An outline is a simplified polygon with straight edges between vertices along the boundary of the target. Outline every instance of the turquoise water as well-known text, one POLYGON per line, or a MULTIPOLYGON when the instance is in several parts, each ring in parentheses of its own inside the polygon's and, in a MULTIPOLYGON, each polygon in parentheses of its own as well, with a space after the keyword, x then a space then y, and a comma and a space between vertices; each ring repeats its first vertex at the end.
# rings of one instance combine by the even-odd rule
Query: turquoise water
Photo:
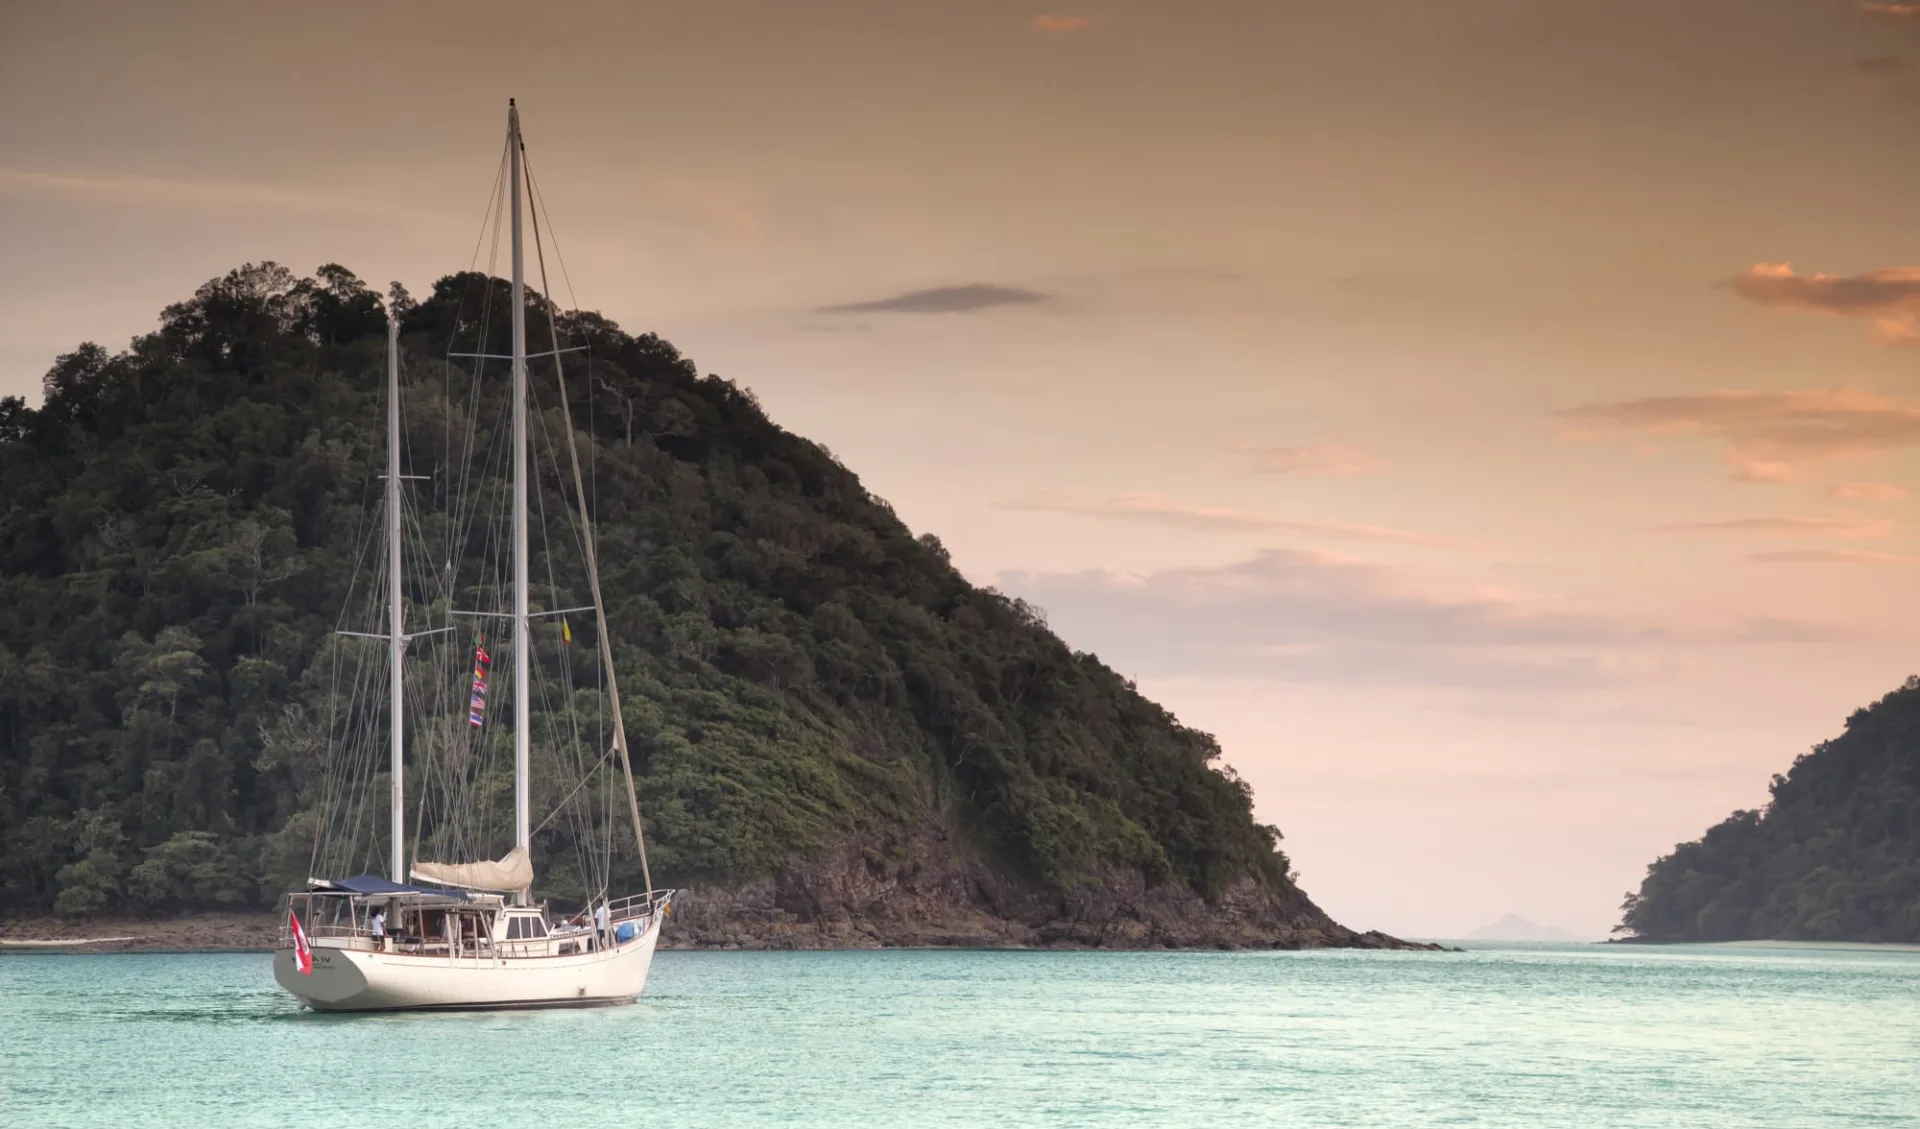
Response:
POLYGON ((1078 953, 1056 952, 660 953, 648 994, 638 1006, 583 1011, 358 1017, 303 1014, 272 983, 267 955, 0 956, 0 1123, 9 1126, 528 1127, 616 1123, 647 1126, 1282 1126, 1719 1127, 1920 1126, 1920 952, 1767 948, 1512 947, 1465 953, 1078 953))

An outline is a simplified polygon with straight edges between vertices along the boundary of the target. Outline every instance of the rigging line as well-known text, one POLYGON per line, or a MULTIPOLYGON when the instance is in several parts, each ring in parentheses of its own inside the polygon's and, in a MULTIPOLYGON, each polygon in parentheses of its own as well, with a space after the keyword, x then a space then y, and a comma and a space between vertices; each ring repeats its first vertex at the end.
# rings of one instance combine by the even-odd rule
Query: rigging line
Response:
MULTIPOLYGON (((441 571, 430 566, 421 566, 416 560, 413 569, 415 582, 420 585, 420 591, 430 594, 430 599, 425 602, 428 609, 447 597, 446 580, 441 571)), ((420 557, 425 557, 431 545, 424 522, 420 520, 416 507, 404 507, 402 516, 407 523, 408 540, 417 548, 420 557)))
MULTIPOLYGON (((588 767, 581 732, 581 720, 573 699, 579 678, 573 665, 571 648, 562 648, 555 654, 558 687, 542 677, 537 684, 542 707, 547 711, 550 742, 556 763, 565 761, 578 779, 585 781, 598 766, 588 767), (564 741, 553 730, 556 715, 565 731, 564 741)), ((569 842, 574 849, 576 864, 584 881, 592 882, 596 868, 589 858, 597 859, 600 852, 590 847, 593 827, 590 813, 568 808, 569 842)), ((562 601, 563 593, 554 572, 554 547, 551 537, 551 521, 545 509, 545 490, 539 493, 540 526, 549 591, 556 604, 562 601)), ((558 479, 559 471, 548 413, 542 411, 535 414, 541 425, 534 438, 543 441, 543 453, 558 479)), ((537 408, 538 385, 530 390, 537 408)), ((542 823, 542 830, 552 822, 551 817, 542 823)), ((579 793, 577 786, 567 799, 579 793)))
MULTIPOLYGON (((412 733, 410 764, 414 767, 409 779, 417 786, 418 795, 410 857, 417 863, 428 815, 434 763, 433 744, 429 728, 424 732, 418 729, 412 733)), ((435 716, 434 710, 445 700, 440 689, 446 682, 435 675, 440 671, 428 668, 423 662, 412 665, 412 676, 405 687, 408 703, 408 717, 435 716)), ((444 669, 444 660, 437 667, 444 669)))
MULTIPOLYGON (((585 381, 588 399, 587 424, 591 435, 596 419, 594 365, 591 335, 587 335, 587 354, 585 358, 585 381)), ((589 444, 587 475, 587 483, 592 497, 598 499, 597 486, 597 458, 598 442, 593 442, 589 444)))
POLYGON ((476 244, 470 260, 469 274, 478 261, 480 246, 485 237, 488 218, 493 214, 497 200, 503 188, 509 163, 511 139, 510 134, 503 142, 501 154, 482 221, 480 233, 476 238, 476 244))
MULTIPOLYGON (((328 638, 324 645, 328 648, 329 668, 329 686, 326 716, 330 719, 337 716, 343 674, 340 650, 336 639, 328 638)), ((314 841, 309 864, 309 875, 316 871, 327 829, 332 821, 338 802, 333 790, 330 788, 323 792, 320 818, 316 822, 314 841)), ((330 725, 326 733, 323 763, 330 767, 335 758, 336 750, 330 725)), ((351 605, 350 601, 343 604, 336 621, 336 627, 347 623, 347 610, 351 605)), ((357 555, 354 559, 355 568, 349 579, 348 588, 349 595, 357 581, 359 562, 357 555)), ((330 784, 337 780, 330 772, 327 779, 330 784)))
MULTIPOLYGON (((565 264, 563 251, 532 167, 531 158, 523 146, 522 159, 525 166, 530 202, 534 205, 533 222, 536 254, 541 276, 541 292, 547 306, 550 341, 555 352, 556 373, 563 400, 566 396, 564 370, 560 366, 558 352, 561 346, 550 283, 545 271, 542 232, 543 219, 546 241, 554 242, 557 264, 562 273, 563 283, 568 290, 570 308, 577 314, 580 307, 565 264)), ((592 427, 593 366, 590 335, 585 376, 589 398, 588 427, 592 427)), ((585 554, 584 538, 592 536, 592 526, 576 529, 576 537, 581 540, 580 547, 585 554)), ((597 478, 594 447, 589 445, 589 476, 597 478)), ((556 455, 553 460, 556 479, 560 476, 556 455)))
MULTIPOLYGON (((510 132, 504 142, 501 163, 497 172, 496 191, 490 199, 490 213, 492 237, 484 283, 480 314, 476 327, 479 352, 486 353, 491 329, 491 319, 497 289, 495 277, 506 207, 506 178, 512 139, 510 132)), ((474 427, 477 423, 483 384, 482 379, 483 363, 476 362, 468 389, 467 401, 469 426, 465 438, 467 442, 460 464, 462 473, 458 488, 463 499, 471 485, 474 427)), ((460 331, 460 319, 457 314, 453 335, 447 346, 447 365, 452 366, 451 353, 460 331)), ((467 289, 463 293, 459 311, 464 312, 475 280, 470 269, 467 289)), ((450 539, 444 560, 451 566, 454 544, 450 539)), ((483 218, 482 239, 486 234, 486 224, 483 218)), ((457 521, 449 536, 459 529, 457 521)), ((476 247, 474 262, 479 258, 476 247)))
POLYGON ((610 746, 607 750, 583 775, 579 783, 562 799, 542 822, 530 832, 530 836, 538 833, 546 828, 588 784, 616 750, 610 746))
MULTIPOLYGON (((372 747, 371 697, 372 664, 365 660, 364 649, 356 648, 361 653, 352 666, 353 677, 344 714, 340 715, 339 744, 341 762, 337 776, 336 793, 346 796, 344 801, 336 799, 337 818, 328 822, 338 830, 339 860, 350 869, 371 796, 371 757, 366 751, 372 747)), ((336 647, 343 649, 348 645, 336 643, 336 647)))
MULTIPOLYGON (((578 752, 581 748, 579 716, 571 707, 575 679, 569 650, 563 648, 560 653, 560 673, 567 692, 566 725, 571 749, 575 750, 575 769, 580 768, 578 752)), ((551 525, 544 507, 545 490, 537 495, 540 511, 540 528, 550 597, 556 605, 561 605, 560 590, 553 568, 553 548, 550 531, 551 525)), ((547 412, 538 410, 538 384, 529 387, 529 396, 536 410, 535 417, 540 424, 539 437, 544 439, 544 450, 556 482, 563 481, 547 412)), ((551 315, 551 299, 547 293, 548 283, 542 260, 541 281, 541 296, 549 312, 549 331, 556 367, 560 365, 558 330, 551 315)), ((584 554, 583 532, 568 513, 567 525, 574 535, 574 545, 584 554)), ((535 223, 536 255, 541 258, 539 229, 535 223)), ((563 399, 565 390, 563 380, 560 386, 563 399)))
MULTIPOLYGON (((469 399, 469 416, 465 450, 462 465, 461 496, 467 506, 460 531, 469 535, 485 495, 485 483, 496 468, 495 460, 502 458, 511 444, 502 429, 510 415, 510 402, 504 395, 493 398, 493 422, 484 433, 488 442, 487 461, 483 467, 475 457, 487 400, 484 362, 476 362, 472 371, 469 399)), ((483 351, 489 338, 495 287, 489 287, 484 324, 486 329, 478 339, 483 351)))
MULTIPOLYGON (((537 208, 534 218, 536 251, 542 278, 542 296, 547 299, 551 341, 555 350, 560 348, 551 289, 545 274, 540 225, 544 217, 546 238, 555 244, 556 262, 562 274, 563 284, 568 289, 570 308, 577 316, 580 306, 564 261, 564 253, 532 168, 530 154, 526 153, 523 146, 522 158, 525 166, 530 198, 537 208)), ((588 426, 591 431, 593 418, 593 371, 591 347, 592 339, 589 334, 585 376, 589 397, 588 426)), ((597 479, 596 449, 590 445, 588 456, 588 474, 590 479, 597 479)), ((564 377, 561 390, 564 397, 564 377)))
MULTIPOLYGON (((417 554, 402 554, 406 558, 413 561, 412 578, 416 593, 426 595, 425 606, 430 610, 434 604, 445 602, 447 597, 446 579, 439 571, 429 566, 423 568, 418 562, 422 559, 429 559, 431 544, 420 511, 420 506, 403 490, 401 494, 401 513, 403 528, 403 540, 417 547, 417 554)), ((411 429, 403 433, 403 443, 409 466, 414 463, 411 429)), ((403 408, 412 401, 403 397, 402 404, 403 408)), ((432 622, 431 616, 422 616, 428 622, 432 622)), ((406 579, 403 575, 402 584, 404 589, 406 579)), ((417 605, 422 601, 408 601, 417 605)))
MULTIPOLYGON (((577 315, 579 306, 549 212, 533 171, 531 158, 523 148, 522 159, 525 165, 530 201, 534 204, 533 223, 536 252, 541 278, 541 295, 547 307, 550 341, 555 353, 556 372, 563 400, 566 396, 564 370, 560 365, 558 353, 561 345, 551 287, 545 271, 543 245, 545 241, 552 241, 555 246, 557 264, 562 273, 563 283, 568 290, 570 307, 577 315), (542 239, 542 220, 546 239, 542 239)), ((592 427, 592 369, 591 340, 589 336, 585 377, 589 398, 588 427, 592 427)), ((584 555, 584 538, 591 535, 591 527, 583 528, 576 527, 576 538, 584 555)), ((594 448, 589 447, 589 474, 597 469, 593 464, 594 448)), ((561 477, 556 454, 552 458, 556 478, 561 477)))
MULTIPOLYGON (((493 215, 493 239, 489 257, 479 320, 477 326, 477 352, 486 352, 491 333, 493 310, 497 289, 494 273, 496 269, 506 207, 505 198, 503 194, 493 215)), ((475 360, 468 395, 469 426, 466 436, 466 448, 463 453, 461 489, 462 497, 466 497, 473 484, 473 451, 484 387, 484 362, 475 360)), ((449 355, 454 345, 450 339, 448 349, 449 355)))
MULTIPOLYGON (((343 602, 336 619, 337 628, 349 623, 350 609, 355 605, 350 595, 358 586, 372 542, 373 525, 368 521, 368 502, 372 488, 370 478, 363 487, 363 503, 357 510, 358 528, 349 532, 348 543, 359 543, 359 551, 352 556, 353 567, 347 586, 349 598, 343 602)), ((336 816, 346 816, 342 808, 350 807, 340 794, 341 774, 329 773, 329 781, 336 786, 324 792, 320 819, 316 821, 315 840, 310 858, 309 873, 313 873, 320 858, 329 828, 334 824, 336 816)), ((337 640, 329 639, 331 661, 327 717, 337 717, 342 673, 342 652, 337 640)), ((329 764, 351 755, 351 749, 343 749, 335 739, 333 725, 327 727, 323 763, 329 764)), ((349 690, 348 711, 350 721, 354 702, 358 699, 360 687, 357 683, 349 690)))
MULTIPOLYGON (((505 185, 510 152, 511 134, 503 139, 503 146, 488 200, 483 213, 460 302, 455 307, 454 337, 458 336, 460 315, 465 309, 474 284, 474 268, 478 263, 480 247, 486 238, 490 218, 495 217, 501 206, 499 202, 505 185)), ((452 368, 443 369, 445 388, 449 410, 451 406, 451 388, 452 368)), ((496 219, 494 223, 496 255, 498 239, 498 223, 496 219)), ((451 454, 450 418, 449 420, 447 454, 451 454)), ((449 352, 452 347, 451 339, 448 345, 449 352)))
MULTIPOLYGON (((541 280, 541 295, 548 318, 550 339, 555 351, 553 355, 556 381, 563 408, 568 404, 564 369, 558 349, 560 345, 556 314, 544 266, 542 231, 536 215, 533 230, 537 261, 541 280)), ((583 497, 579 513, 580 523, 568 522, 575 535, 575 543, 584 558, 588 556, 586 539, 592 536, 592 529, 583 497)), ((558 461, 556 446, 548 435, 549 460, 557 482, 565 482, 558 461)), ((566 416, 569 450, 573 448, 572 423, 570 412, 566 416)), ((590 365, 585 377, 590 389, 592 376, 590 365)), ((546 430, 544 418, 541 426, 546 430)))
MULTIPOLYGON (((469 383, 470 390, 462 414, 462 448, 457 463, 458 470, 449 493, 447 542, 444 565, 450 575, 449 584, 453 598, 458 598, 465 580, 465 560, 468 548, 472 545, 480 500, 475 482, 476 462, 475 450, 480 425, 477 392, 479 381, 476 373, 469 383)), ((493 464, 490 451, 483 466, 479 467, 482 483, 493 464)), ((484 585, 484 577, 476 574, 474 584, 484 585)))
MULTIPOLYGON (((523 146, 523 160, 526 166, 526 175, 530 196, 537 205, 536 228, 540 217, 545 217, 547 235, 555 243, 556 261, 562 273, 563 283, 568 288, 570 307, 577 313, 579 309, 579 303, 571 285, 570 278, 564 263, 564 256, 545 204, 534 177, 530 158, 525 152, 523 146)), ((551 292, 547 289, 543 263, 542 262, 543 295, 551 304, 551 292)), ((536 230, 536 249, 539 244, 539 236, 536 230)))
MULTIPOLYGON (((570 650, 563 646, 559 653, 559 672, 563 702, 568 706, 564 712, 569 739, 568 748, 575 752, 575 768, 579 766, 580 737, 578 719, 571 706, 574 681, 570 650)), ((545 490, 538 493, 541 521, 541 531, 550 597, 556 604, 560 602, 560 591, 553 573, 553 552, 549 532, 549 524, 544 506, 545 490)), ((547 687, 543 684, 541 688, 543 704, 547 704, 547 687)), ((554 712, 560 712, 557 706, 551 706, 554 712)), ((544 414, 542 420, 545 432, 544 414)))
MULTIPOLYGON (((324 798, 320 818, 315 821, 315 830, 308 870, 310 876, 316 873, 322 844, 330 819, 331 804, 329 795, 324 798)), ((337 643, 329 639, 326 644, 330 649, 329 662, 330 675, 328 697, 328 718, 333 717, 337 705, 340 676, 340 661, 337 643)), ((323 756, 323 765, 331 759, 332 743, 330 739, 326 742, 326 752, 323 756)))
MULTIPOLYGON (((494 418, 483 431, 479 414, 484 402, 481 397, 482 379, 477 367, 472 379, 464 441, 465 450, 460 461, 459 484, 451 499, 448 564, 465 557, 465 553, 455 553, 455 547, 471 545, 483 506, 489 495, 487 484, 494 479, 507 442, 502 431, 506 408, 504 398, 493 400, 494 418), (483 433, 487 439, 483 449, 478 450, 483 433)), ((482 547, 481 561, 494 561, 492 550, 498 535, 498 522, 490 519, 481 530, 482 547)), ((498 584, 498 577, 489 578, 483 569, 475 579, 475 600, 498 584)), ((456 597, 459 590, 459 578, 457 574, 452 581, 456 597)))
MULTIPOLYGON (((490 601, 499 607, 504 582, 500 574, 504 524, 497 513, 502 503, 501 492, 487 485, 497 480, 508 443, 504 422, 508 406, 506 396, 491 398, 495 410, 492 425, 486 429, 485 463, 469 462, 474 488, 466 494, 464 527, 470 540, 477 525, 481 542, 478 558, 483 563, 472 588, 476 607, 490 601), (483 508, 489 516, 481 522, 483 508)), ((466 727, 470 771, 461 783, 461 795, 479 800, 456 808, 457 838, 476 847, 492 841, 496 812, 489 800, 496 790, 489 783, 497 778, 502 752, 497 736, 497 709, 486 715, 480 728, 466 727)), ((503 671, 492 689, 497 700, 508 683, 504 680, 511 671, 503 671)), ((482 434, 477 417, 474 421, 474 436, 482 434)), ((461 714, 455 726, 466 717, 461 714)))
MULTIPOLYGON (((556 482, 562 484, 560 492, 564 496, 564 473, 558 461, 557 445, 552 439, 550 427, 543 414, 541 421, 541 431, 546 440, 548 460, 556 482)), ((585 537, 590 535, 590 529, 573 520, 574 514, 569 512, 568 528, 573 534, 574 546, 584 559, 586 552, 585 537)), ((564 373, 556 357, 556 376, 563 400, 565 396, 564 373)), ((550 315, 550 333, 556 331, 550 315)), ((583 510, 580 517, 585 521, 585 515, 583 510)))
MULTIPOLYGON (((554 358, 556 380, 562 410, 573 481, 579 511, 588 577, 595 608, 598 639, 606 673, 615 733, 614 747, 620 752, 631 816, 645 883, 649 894, 653 889, 621 707, 603 596, 600 584, 591 520, 589 514, 561 358, 557 353, 554 358)), ((546 279, 540 232, 536 214, 534 238, 546 302, 551 337, 557 342, 557 328, 553 305, 546 279)))
MULTIPOLYGON (((566 724, 576 772, 584 774, 593 770, 585 768, 582 754, 587 747, 582 736, 582 719, 575 703, 579 680, 570 646, 559 651, 563 683, 567 690, 566 724)), ((576 855, 584 877, 594 869, 588 861, 589 853, 596 859, 601 852, 591 847, 592 825, 590 815, 576 813, 573 820, 576 855)), ((541 435, 545 441, 545 452, 557 482, 562 480, 547 414, 541 413, 541 435)), ((552 550, 549 542, 547 560, 550 586, 558 603, 560 590, 552 574, 552 550)), ((600 699, 601 681, 597 662, 590 665, 595 672, 594 684, 596 705, 600 699)), ((575 533, 574 546, 582 549, 578 528, 569 510, 567 525, 575 533)), ((547 529, 542 495, 543 536, 547 529)))

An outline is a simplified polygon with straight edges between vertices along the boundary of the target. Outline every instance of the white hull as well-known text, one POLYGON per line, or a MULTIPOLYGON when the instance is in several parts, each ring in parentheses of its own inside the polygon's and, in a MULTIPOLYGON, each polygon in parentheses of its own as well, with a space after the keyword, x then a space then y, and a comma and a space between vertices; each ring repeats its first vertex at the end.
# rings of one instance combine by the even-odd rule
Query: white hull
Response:
POLYGON ((276 949, 273 968, 277 982, 308 1007, 321 1011, 462 1010, 610 1005, 630 1003, 644 991, 662 918, 656 915, 638 937, 607 950, 561 956, 519 957, 420 955, 328 946, 324 940, 314 942, 312 975, 299 973, 292 948, 276 949))

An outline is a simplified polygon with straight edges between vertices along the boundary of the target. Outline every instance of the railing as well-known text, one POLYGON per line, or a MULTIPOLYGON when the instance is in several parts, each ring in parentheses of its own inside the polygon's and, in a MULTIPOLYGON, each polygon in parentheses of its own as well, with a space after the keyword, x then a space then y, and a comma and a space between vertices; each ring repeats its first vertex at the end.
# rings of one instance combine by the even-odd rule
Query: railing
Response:
MULTIPOLYGON (((353 895, 349 893, 314 892, 291 894, 287 906, 300 917, 303 930, 310 941, 347 939, 352 947, 371 950, 378 947, 374 938, 368 933, 364 922, 355 920, 353 912, 353 895), (319 920, 323 914, 332 917, 331 921, 319 920)), ((283 916, 280 921, 276 941, 276 948, 290 948, 293 944, 290 922, 283 916)))
MULTIPOLYGON (((332 892, 290 894, 289 907, 299 915, 309 942, 330 941, 326 947, 469 957, 520 956, 546 955, 550 938, 571 943, 576 933, 583 944, 598 934, 591 925, 572 930, 557 925, 546 937, 508 940, 462 932, 454 954, 449 954, 445 937, 378 938, 367 931, 367 923, 353 912, 359 895, 332 892)), ((611 900, 606 903, 608 934, 624 923, 635 922, 643 932, 657 918, 665 915, 677 891, 667 888, 611 900)), ((291 926, 283 915, 277 931, 276 948, 292 948, 291 926)), ((600 944, 612 944, 610 937, 600 944)))
POLYGON ((645 893, 612 900, 607 903, 609 925, 615 925, 624 921, 647 920, 666 911, 676 890, 669 889, 649 891, 645 893))
MULTIPOLYGON (((309 942, 321 947, 371 952, 384 952, 476 958, 496 956, 496 943, 487 931, 461 930, 456 942, 440 931, 423 936, 408 935, 393 927, 398 919, 393 900, 345 892, 317 891, 289 894, 287 906, 299 915, 309 942), (383 935, 370 932, 369 911, 379 906, 396 915, 383 935)), ((291 925, 283 916, 277 929, 276 948, 293 947, 291 925)), ((434 910, 445 914, 450 907, 434 906, 434 910)))

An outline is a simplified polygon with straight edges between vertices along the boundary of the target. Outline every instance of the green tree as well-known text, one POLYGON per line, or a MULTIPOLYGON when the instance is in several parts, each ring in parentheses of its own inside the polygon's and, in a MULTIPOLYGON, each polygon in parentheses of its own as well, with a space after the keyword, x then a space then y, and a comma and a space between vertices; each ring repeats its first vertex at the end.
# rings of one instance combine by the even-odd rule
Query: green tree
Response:
MULTIPOLYGON (((915 535, 830 452, 769 422, 750 390, 700 372, 668 343, 589 313, 565 317, 553 342, 534 294, 534 351, 568 346, 563 379, 596 489, 591 500, 642 801, 655 842, 654 875, 667 883, 766 878, 822 852, 854 848, 875 868, 899 867, 932 830, 1008 883, 1060 898, 1126 880, 1181 887, 1211 898, 1245 882, 1298 902, 1275 831, 1255 824, 1246 785, 1218 769, 1219 747, 1052 634, 1038 608, 966 582, 935 535, 915 535)), ((263 903, 306 874, 329 811, 329 675, 385 448, 385 311, 378 295, 336 264, 307 279, 265 262, 210 280, 122 354, 85 344, 54 363, 41 407, 0 402, 0 907, 0 911, 176 910, 263 903)), ((412 459, 443 469, 498 444, 506 389, 495 379, 458 393, 443 357, 451 345, 507 339, 511 289, 501 280, 459 273, 419 300, 391 291, 410 374, 402 430, 412 459)), ((534 844, 543 872, 566 875, 581 846, 558 820, 534 844)), ((601 709, 588 662, 574 661, 564 700, 582 717, 601 709)), ((443 536, 450 474, 421 484, 421 519, 443 536)), ((545 368, 533 430, 549 438, 565 427, 545 368)), ((465 480, 478 497, 504 496, 500 466, 479 464, 465 480)), ((542 471, 539 504, 564 512, 563 477, 542 471)), ((555 544, 554 575, 582 576, 575 545, 555 544)), ((484 805, 511 804, 502 778, 475 784, 484 805)), ((577 582, 556 581, 561 608, 587 602, 577 582)), ((378 858, 369 830, 356 858, 378 858)))
POLYGON ((1920 678, 1911 678, 1899 689, 1848 718, 1844 734, 1797 758, 1787 774, 1772 777, 1770 804, 1762 811, 1742 810, 1651 864, 1640 889, 1626 897, 1620 931, 1657 941, 1726 941, 1760 939, 1920 943, 1920 678))

